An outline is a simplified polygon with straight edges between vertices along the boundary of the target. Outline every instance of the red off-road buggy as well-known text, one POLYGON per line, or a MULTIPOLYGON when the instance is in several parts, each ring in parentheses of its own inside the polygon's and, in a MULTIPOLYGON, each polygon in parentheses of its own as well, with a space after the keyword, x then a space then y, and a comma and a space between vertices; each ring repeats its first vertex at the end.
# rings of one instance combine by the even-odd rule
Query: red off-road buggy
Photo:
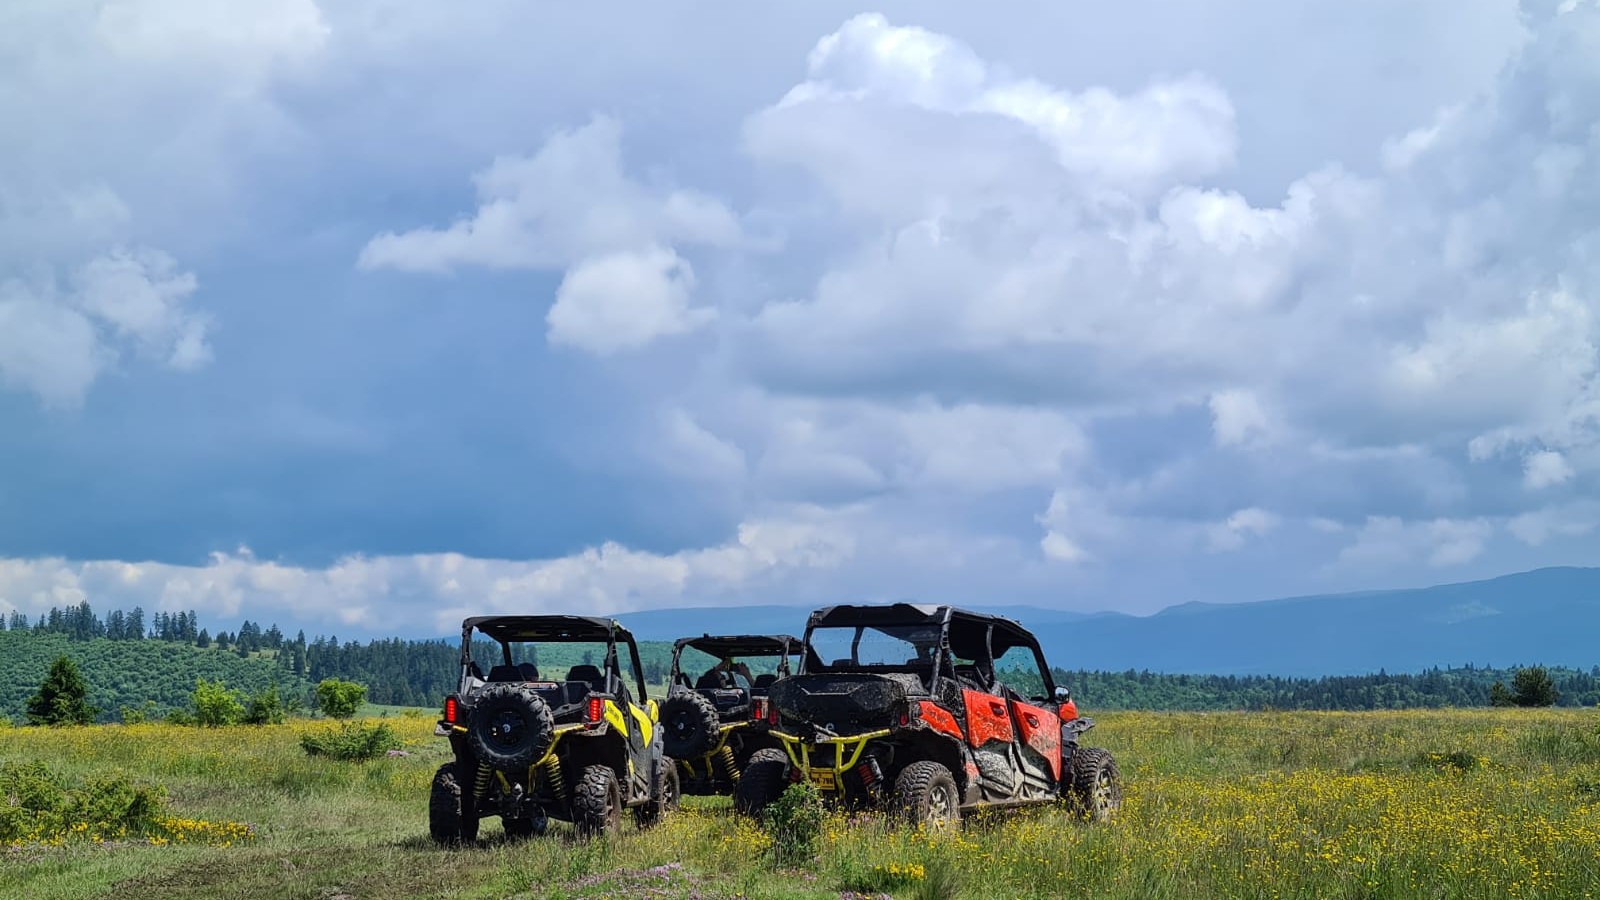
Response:
POLYGON ((950 607, 905 604, 841 605, 816 610, 808 620, 799 674, 775 682, 768 692, 770 734, 784 745, 753 754, 734 793, 736 809, 758 815, 790 782, 810 779, 827 797, 852 808, 885 808, 919 824, 945 825, 976 809, 1069 801, 1087 817, 1103 821, 1121 804, 1121 784, 1116 764, 1109 751, 1078 745, 1093 721, 1080 716, 1065 687, 1056 687, 1035 637, 1014 620, 950 607))

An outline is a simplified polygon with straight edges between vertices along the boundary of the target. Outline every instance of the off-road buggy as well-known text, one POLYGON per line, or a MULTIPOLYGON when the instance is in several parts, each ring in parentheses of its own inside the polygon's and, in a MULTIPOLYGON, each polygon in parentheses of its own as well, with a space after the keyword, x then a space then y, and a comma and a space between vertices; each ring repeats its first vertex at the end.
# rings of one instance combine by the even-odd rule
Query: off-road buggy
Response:
POLYGON ((463 621, 459 689, 446 697, 436 735, 448 736, 455 758, 435 773, 430 800, 430 834, 440 844, 475 841, 481 818, 498 815, 508 836, 543 834, 549 817, 570 822, 580 834, 591 835, 619 829, 624 809, 632 809, 640 828, 650 825, 678 803, 677 767, 664 753, 657 706, 646 694, 636 643, 628 630, 612 619, 553 615, 473 617, 463 621), (486 673, 475 656, 495 655, 486 673))
POLYGON ((675 642, 669 676, 669 692, 662 706, 661 717, 666 753, 677 761, 683 793, 697 795, 731 793, 751 755, 758 750, 781 746, 768 733, 766 693, 774 681, 791 673, 790 657, 798 652, 801 641, 789 635, 704 635, 697 638, 682 638, 675 642), (745 661, 756 660, 763 669, 769 661, 774 671, 756 674, 743 685, 728 672, 724 675, 707 666, 720 666, 721 660, 745 661))
POLYGON ((793 781, 811 780, 826 798, 852 808, 881 808, 916 823, 945 826, 978 809, 1067 801, 1089 818, 1104 820, 1120 805, 1121 787, 1115 759, 1103 749, 1078 746, 1078 739, 1094 722, 1079 715, 1066 687, 1056 687, 1035 637, 1014 620, 954 608, 904 604, 840 605, 817 610, 808 619, 799 673, 775 683, 769 691, 771 733, 784 747, 754 753, 735 791, 735 809, 757 815, 793 781))

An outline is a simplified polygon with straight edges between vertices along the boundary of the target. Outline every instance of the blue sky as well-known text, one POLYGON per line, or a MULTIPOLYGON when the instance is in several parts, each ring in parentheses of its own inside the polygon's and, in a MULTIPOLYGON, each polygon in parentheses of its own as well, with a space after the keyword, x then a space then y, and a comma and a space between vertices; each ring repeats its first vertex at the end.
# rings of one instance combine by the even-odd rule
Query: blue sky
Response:
POLYGON ((398 0, 19 0, 0 10, 0 190, 0 611, 71 603, 196 610, 221 625, 245 616, 349 634, 436 633, 464 614, 914 598, 1145 612, 1187 600, 1224 601, 1461 580, 1550 564, 1600 564, 1600 6, 1589 0, 1388 3, 1030 4, 428 4, 398 0))

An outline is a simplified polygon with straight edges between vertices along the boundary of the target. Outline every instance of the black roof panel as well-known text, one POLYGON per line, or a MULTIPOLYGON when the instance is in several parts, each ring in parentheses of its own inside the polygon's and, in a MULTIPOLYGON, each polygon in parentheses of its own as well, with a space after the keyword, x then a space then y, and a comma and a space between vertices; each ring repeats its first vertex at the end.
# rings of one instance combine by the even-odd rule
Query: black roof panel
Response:
POLYGON ((675 641, 675 649, 689 647, 714 656, 774 656, 783 655, 786 642, 792 655, 798 653, 802 642, 792 635, 706 635, 682 638, 675 641))
POLYGON ((502 615, 471 617, 463 620, 463 630, 475 629, 498 641, 508 642, 529 641, 558 642, 573 641, 605 641, 614 633, 619 640, 632 641, 632 634, 617 621, 607 618, 567 615, 502 615))

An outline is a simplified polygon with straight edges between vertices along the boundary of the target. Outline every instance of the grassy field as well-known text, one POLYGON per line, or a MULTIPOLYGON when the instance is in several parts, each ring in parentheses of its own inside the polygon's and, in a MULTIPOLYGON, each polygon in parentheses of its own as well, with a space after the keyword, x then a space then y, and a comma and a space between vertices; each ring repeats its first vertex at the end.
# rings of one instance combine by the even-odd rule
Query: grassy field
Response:
POLYGON ((1116 752, 1126 780, 1127 803, 1115 823, 1089 826, 1054 808, 969 821, 957 834, 930 836, 865 822, 828 821, 815 860, 797 867, 777 869, 765 834, 728 813, 726 800, 689 798, 684 811, 652 830, 586 844, 572 843, 563 832, 526 842, 506 841, 494 819, 485 823, 483 846, 469 850, 436 850, 425 837, 428 780, 446 752, 426 716, 387 717, 403 735, 409 755, 354 765, 305 756, 297 736, 324 723, 212 730, 155 725, 0 730, 0 764, 37 760, 73 781, 120 773, 167 788, 168 828, 155 841, 70 832, 0 848, 0 896, 39 899, 248 897, 335 900, 405 897, 665 897, 834 898, 846 896, 1033 898, 1079 895, 1100 898, 1512 898, 1600 897, 1600 714, 1588 709, 1377 713, 1116 713, 1100 716, 1091 738, 1116 752))

